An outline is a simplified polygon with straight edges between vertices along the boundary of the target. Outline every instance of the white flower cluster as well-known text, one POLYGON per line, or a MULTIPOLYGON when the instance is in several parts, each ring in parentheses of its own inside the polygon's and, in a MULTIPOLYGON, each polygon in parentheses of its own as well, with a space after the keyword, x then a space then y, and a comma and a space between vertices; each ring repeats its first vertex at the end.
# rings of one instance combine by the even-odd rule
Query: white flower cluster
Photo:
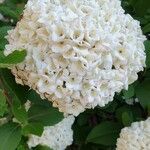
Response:
POLYGON ((71 127, 74 122, 75 118, 73 116, 69 116, 65 118, 64 117, 63 121, 62 121, 54 126, 45 127, 42 136, 40 137, 34 135, 30 135, 28 143, 29 148, 34 147, 38 145, 44 145, 49 147, 53 149, 54 150, 63 150, 68 146, 72 144, 73 140, 73 129, 72 131, 71 127))
POLYGON ((120 137, 117 141, 117 146, 116 150, 150 150, 150 117, 145 121, 144 121, 132 123, 131 127, 127 127, 123 129, 122 130, 120 136, 120 137))
POLYGON ((1 4, 6 0, 0 0, 0 4, 1 4))
POLYGON ((145 39, 143 35, 138 21, 134 20, 130 15, 124 14, 124 10, 122 9, 120 0, 29 0, 24 11, 23 17, 14 30, 9 31, 8 39, 9 43, 6 47, 5 54, 7 55, 16 49, 27 49, 28 54, 24 62, 14 67, 12 71, 15 76, 18 83, 28 85, 39 93, 42 98, 47 98, 53 102, 53 106, 59 108, 59 110, 67 114, 77 115, 82 112, 87 108, 93 108, 98 105, 102 107, 106 105, 108 102, 113 100, 115 92, 119 92, 123 89, 127 89, 129 84, 133 82, 137 79, 137 72, 141 71, 145 65, 145 56, 143 43, 145 39))

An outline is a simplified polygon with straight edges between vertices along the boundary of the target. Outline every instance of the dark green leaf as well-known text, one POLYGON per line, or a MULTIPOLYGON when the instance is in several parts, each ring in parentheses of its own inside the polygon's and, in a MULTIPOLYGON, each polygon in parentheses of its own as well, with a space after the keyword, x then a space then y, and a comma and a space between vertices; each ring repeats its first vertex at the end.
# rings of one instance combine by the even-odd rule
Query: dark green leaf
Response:
POLYGON ((145 34, 150 32, 150 23, 148 24, 147 25, 143 27, 143 33, 145 34))
POLYGON ((6 124, 0 127, 0 150, 15 150, 21 139, 21 129, 19 125, 14 123, 8 123, 10 124, 6 124))
POLYGON ((39 145, 35 148, 33 149, 35 150, 52 150, 52 149, 46 146, 39 145))
POLYGON ((28 112, 29 122, 39 122, 43 124, 45 126, 51 126, 56 124, 60 122, 63 118, 63 113, 61 113, 56 109, 52 107, 40 105, 33 105, 29 110, 28 112))
POLYGON ((12 75, 10 70, 6 69, 0 69, 0 82, 5 90, 9 96, 9 99, 11 103, 14 101, 20 102, 19 101, 22 103, 25 103, 26 101, 26 96, 28 89, 28 88, 21 86, 16 83, 13 75, 12 75))
POLYGON ((3 116, 7 110, 6 97, 4 93, 5 92, 0 89, 0 117, 4 117, 3 116))
POLYGON ((149 80, 145 80, 141 83, 137 85, 136 89, 135 93, 136 91, 136 95, 139 100, 140 104, 145 108, 148 108, 150 105, 150 80, 148 79, 149 80))
POLYGON ((123 90, 123 94, 125 99, 129 99, 133 97, 135 93, 134 92, 134 88, 133 84, 129 86, 128 90, 123 90))
POLYGON ((106 146, 111 145, 115 145, 116 143, 116 141, 119 136, 120 131, 122 127, 120 124, 112 122, 110 122, 106 121, 108 122, 103 122, 94 128, 93 129, 89 134, 87 138, 87 142, 95 143, 97 144, 108 145, 106 146))
POLYGON ((122 121, 125 127, 126 126, 130 126, 133 121, 133 117, 132 113, 124 112, 122 115, 122 121))
POLYGON ((148 41, 145 41, 144 45, 145 43, 146 55, 146 67, 149 68, 150 68, 150 41, 146 40, 148 41))

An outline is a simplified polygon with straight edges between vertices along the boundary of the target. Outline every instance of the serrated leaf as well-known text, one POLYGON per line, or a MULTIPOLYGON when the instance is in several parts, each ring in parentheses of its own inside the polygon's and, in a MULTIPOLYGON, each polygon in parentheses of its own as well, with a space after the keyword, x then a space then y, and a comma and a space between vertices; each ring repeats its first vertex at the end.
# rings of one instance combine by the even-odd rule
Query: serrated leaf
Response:
POLYGON ((27 125, 23 127, 22 132, 24 136, 28 136, 29 134, 33 134, 39 136, 41 136, 43 132, 44 128, 42 124, 40 123, 31 123, 27 124, 27 125))
POLYGON ((5 97, 4 90, 3 92, 0 88, 0 117, 4 117, 3 116, 7 110, 6 95, 5 97))
POLYGON ((0 51, 0 59, 1 57, 0 62, 0 68, 6 68, 11 67, 15 64, 21 63, 25 58, 27 54, 25 50, 20 50, 22 51, 15 51, 7 56, 4 56, 3 51, 0 51))
POLYGON ((9 123, 7 124, 6 124, 0 127, 0 150, 15 150, 21 139, 21 127, 17 124, 13 123, 9 123))
POLYGON ((60 122, 63 118, 63 113, 59 112, 56 108, 51 107, 42 105, 35 105, 31 106, 31 107, 28 112, 29 122, 34 123, 32 122, 37 122, 41 123, 45 126, 52 126, 60 122))
POLYGON ((103 122, 94 128, 93 129, 89 134, 87 138, 87 142, 89 142, 98 144, 107 145, 105 146, 115 145, 116 143, 116 141, 119 136, 120 131, 122 127, 120 124, 112 122, 106 121, 107 122, 103 122))

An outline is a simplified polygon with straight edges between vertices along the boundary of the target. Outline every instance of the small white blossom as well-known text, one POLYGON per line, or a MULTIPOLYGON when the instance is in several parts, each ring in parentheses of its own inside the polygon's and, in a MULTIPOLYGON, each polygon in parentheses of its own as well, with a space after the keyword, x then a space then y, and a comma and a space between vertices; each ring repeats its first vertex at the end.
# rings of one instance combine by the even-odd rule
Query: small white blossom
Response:
POLYGON ((120 138, 118 138, 117 142, 117 146, 116 150, 150 150, 150 118, 149 118, 145 121, 144 121, 132 123, 131 127, 126 127, 123 129, 122 130, 120 134, 120 138))
POLYGON ((122 9, 120 0, 48 0, 29 0, 25 8, 23 18, 18 23, 15 29, 8 32, 7 38, 10 44, 6 45, 5 56, 11 53, 16 49, 27 49, 27 56, 24 62, 15 66, 12 70, 17 82, 23 85, 27 85, 35 90, 40 94, 42 98, 46 98, 53 102, 53 106, 57 107, 66 114, 70 114, 77 115, 82 112, 87 108, 93 108, 98 105, 102 107, 106 105, 109 101, 112 101, 115 93, 119 92, 123 89, 128 89, 128 85, 134 82, 138 77, 137 72, 142 71, 145 64, 145 50, 143 42, 147 39, 142 34, 139 22, 135 20, 129 15, 124 13, 124 10, 122 9))
POLYGON ((44 127, 44 131, 41 137, 40 137, 34 135, 30 135, 29 137, 28 144, 29 148, 34 147, 36 147, 38 145, 44 145, 49 147, 53 149, 54 150, 65 150, 66 147, 72 144, 73 140, 73 130, 71 129, 72 125, 74 122, 75 118, 73 116, 69 116, 65 118, 64 117, 63 121, 62 121, 54 126, 50 126, 44 127))

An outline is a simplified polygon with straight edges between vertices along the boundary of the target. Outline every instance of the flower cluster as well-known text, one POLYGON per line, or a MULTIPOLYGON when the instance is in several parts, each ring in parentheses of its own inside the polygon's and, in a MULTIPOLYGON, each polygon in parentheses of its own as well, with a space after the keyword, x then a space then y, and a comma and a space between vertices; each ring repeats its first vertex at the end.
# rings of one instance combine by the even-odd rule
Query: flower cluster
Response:
POLYGON ((145 121, 144 121, 132 123, 131 127, 127 127, 123 129, 122 130, 120 136, 120 137, 117 141, 117 149, 115 150, 149 150, 150 148, 150 118, 149 118, 145 121))
POLYGON ((6 0, 0 0, 0 4, 1 4, 6 0))
POLYGON ((106 105, 108 102, 113 100, 115 92, 119 92, 123 89, 127 89, 129 84, 137 80, 137 73, 142 70, 145 65, 145 56, 143 43, 145 39, 143 35, 138 21, 134 20, 130 15, 124 14, 124 10, 122 9, 120 0, 41 0, 29 0, 24 11, 23 17, 14 30, 9 31, 7 38, 10 44, 6 45, 5 56, 11 53, 16 49, 26 49, 28 54, 24 62, 15 66, 12 71, 16 78, 17 83, 30 86, 40 94, 42 98, 46 98, 53 102, 53 106, 59 108, 59 110, 67 114, 77 115, 82 112, 87 108, 93 108, 98 105, 102 107, 106 105))
POLYGON ((76 119, 72 116, 68 116, 59 123, 54 126, 48 126, 44 128, 44 131, 41 137, 36 136, 34 135, 30 135, 28 142, 28 144, 29 148, 34 147, 38 145, 42 145, 47 146, 53 149, 54 150, 64 150, 67 146, 72 144, 73 138, 73 132, 71 128, 72 124, 74 123, 74 119, 76 119))

